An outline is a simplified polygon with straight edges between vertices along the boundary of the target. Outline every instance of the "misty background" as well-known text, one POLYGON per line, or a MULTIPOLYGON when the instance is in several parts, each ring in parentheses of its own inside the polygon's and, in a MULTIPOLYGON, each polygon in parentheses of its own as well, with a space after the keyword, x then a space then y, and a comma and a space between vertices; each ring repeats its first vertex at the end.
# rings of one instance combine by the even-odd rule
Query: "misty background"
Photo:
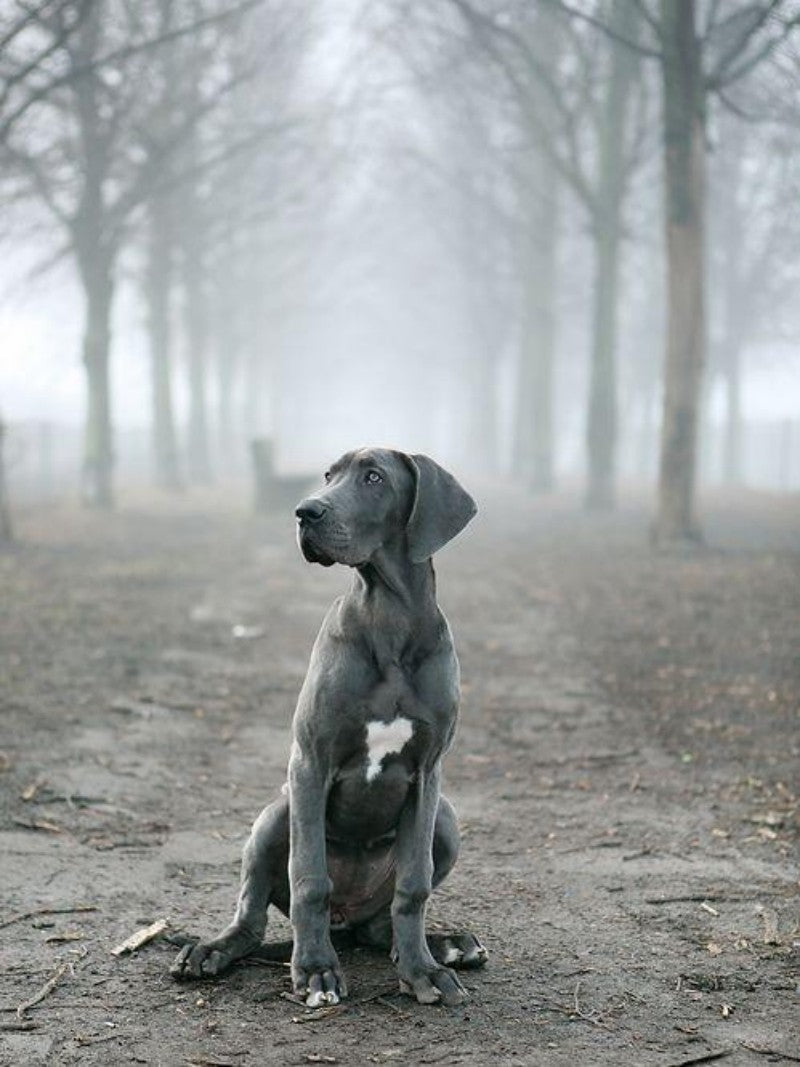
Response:
POLYGON ((426 453, 474 478, 505 479, 533 493, 572 492, 588 509, 611 509, 627 491, 647 492, 663 538, 696 537, 695 487, 741 486, 787 493, 800 487, 800 3, 699 0, 328 0, 30 0, 0 4, 0 409, 7 524, 17 502, 70 494, 93 506, 112 507, 127 484, 153 483, 167 493, 251 478, 251 441, 267 440, 271 479, 316 473, 345 449, 375 442, 426 453))

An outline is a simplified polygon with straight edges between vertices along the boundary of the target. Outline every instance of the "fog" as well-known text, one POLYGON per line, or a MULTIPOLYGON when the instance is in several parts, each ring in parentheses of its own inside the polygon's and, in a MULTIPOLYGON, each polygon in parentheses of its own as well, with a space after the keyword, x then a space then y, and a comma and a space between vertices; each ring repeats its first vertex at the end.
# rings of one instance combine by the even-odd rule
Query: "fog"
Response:
POLYGON ((7 429, 4 456, 10 498, 62 493, 109 507, 130 480, 175 488, 249 477, 249 441, 270 439, 279 476, 318 471, 337 453, 369 441, 434 454, 450 464, 539 493, 571 489, 593 510, 613 508, 621 490, 645 493, 660 514, 677 491, 681 517, 664 521, 667 537, 694 529, 694 495, 718 484, 785 491, 800 489, 799 205, 798 4, 690 4, 702 87, 680 115, 688 68, 668 40, 677 14, 654 3, 458 0, 435 4, 385 1, 141 3, 136 14, 114 0, 54 1, 27 8, 9 2, 0 19, 5 45, 0 72, 0 194, 4 202, 0 275, 0 412, 7 429), (680 122, 689 128, 690 169, 680 175, 680 122))

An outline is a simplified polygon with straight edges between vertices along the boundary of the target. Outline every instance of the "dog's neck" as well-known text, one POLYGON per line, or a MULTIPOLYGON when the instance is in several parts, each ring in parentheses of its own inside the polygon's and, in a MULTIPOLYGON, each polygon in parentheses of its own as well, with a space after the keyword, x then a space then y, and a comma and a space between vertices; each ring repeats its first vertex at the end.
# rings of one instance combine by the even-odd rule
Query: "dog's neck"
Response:
POLYGON ((368 624, 367 635, 389 635, 388 643, 383 637, 380 645, 387 644, 386 649, 375 649, 379 659, 385 658, 382 653, 394 660, 402 651, 409 652, 409 644, 415 648, 429 646, 434 639, 440 627, 434 568, 430 559, 420 563, 412 563, 405 549, 392 546, 382 546, 367 563, 356 567, 350 594, 368 624))

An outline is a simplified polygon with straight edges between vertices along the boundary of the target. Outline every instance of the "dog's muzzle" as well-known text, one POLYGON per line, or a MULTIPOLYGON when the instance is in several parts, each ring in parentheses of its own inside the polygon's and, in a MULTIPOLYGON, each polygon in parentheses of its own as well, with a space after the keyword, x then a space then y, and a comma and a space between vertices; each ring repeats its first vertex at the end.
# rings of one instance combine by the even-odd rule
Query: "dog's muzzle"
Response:
POLYGON ((324 566, 332 566, 335 561, 328 556, 320 544, 321 526, 328 512, 327 505, 316 499, 310 498, 301 502, 295 510, 295 514, 298 522, 297 535, 299 547, 305 559, 309 562, 318 563, 324 566))

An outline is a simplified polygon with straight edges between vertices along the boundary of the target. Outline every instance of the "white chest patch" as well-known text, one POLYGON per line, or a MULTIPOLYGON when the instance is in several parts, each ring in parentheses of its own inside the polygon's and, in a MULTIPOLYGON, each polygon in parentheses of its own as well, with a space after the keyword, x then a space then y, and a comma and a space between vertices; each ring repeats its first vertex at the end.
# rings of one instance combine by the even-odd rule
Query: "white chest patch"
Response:
POLYGON ((385 756, 400 752, 413 735, 413 725, 410 719, 399 717, 390 722, 374 721, 367 723, 367 757, 366 780, 371 781, 380 774, 382 761, 385 756))

